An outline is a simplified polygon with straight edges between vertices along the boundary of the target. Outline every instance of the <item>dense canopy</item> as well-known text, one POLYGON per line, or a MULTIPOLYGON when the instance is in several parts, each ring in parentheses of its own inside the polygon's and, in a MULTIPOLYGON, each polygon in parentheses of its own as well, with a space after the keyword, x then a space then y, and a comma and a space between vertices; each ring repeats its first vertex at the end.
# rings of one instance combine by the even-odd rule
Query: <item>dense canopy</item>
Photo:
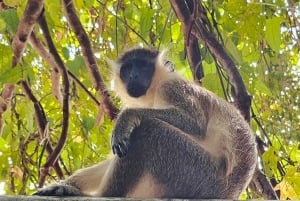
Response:
POLYGON ((257 174, 241 198, 256 198, 275 199, 272 187, 280 199, 300 199, 300 46, 300 2, 293 0, 212 0, 84 0, 0 0, 0 194, 31 194, 40 186, 62 179, 78 169, 98 162, 108 157, 110 152, 110 134, 121 103, 110 90, 110 69, 106 58, 115 59, 126 49, 140 45, 168 49, 168 56, 181 75, 196 82, 236 105, 251 126, 256 137, 260 154, 257 174), (269 186, 262 172, 271 180, 269 186))

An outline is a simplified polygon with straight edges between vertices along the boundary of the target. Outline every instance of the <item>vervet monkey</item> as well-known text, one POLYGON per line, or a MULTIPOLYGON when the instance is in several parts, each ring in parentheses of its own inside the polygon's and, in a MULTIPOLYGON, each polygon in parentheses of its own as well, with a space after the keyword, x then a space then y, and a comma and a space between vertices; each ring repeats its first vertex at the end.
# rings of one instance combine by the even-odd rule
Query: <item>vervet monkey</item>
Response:
POLYGON ((155 50, 148 48, 137 48, 128 51, 115 62, 111 62, 113 67, 113 77, 115 84, 115 90, 123 102, 123 109, 116 122, 112 135, 112 148, 115 156, 111 159, 91 167, 80 170, 60 184, 55 184, 38 191, 35 195, 83 195, 109 197, 158 198, 236 199, 247 186, 253 175, 257 160, 257 153, 255 139, 247 123, 235 107, 207 90, 193 83, 182 78, 170 69, 162 54, 155 50))

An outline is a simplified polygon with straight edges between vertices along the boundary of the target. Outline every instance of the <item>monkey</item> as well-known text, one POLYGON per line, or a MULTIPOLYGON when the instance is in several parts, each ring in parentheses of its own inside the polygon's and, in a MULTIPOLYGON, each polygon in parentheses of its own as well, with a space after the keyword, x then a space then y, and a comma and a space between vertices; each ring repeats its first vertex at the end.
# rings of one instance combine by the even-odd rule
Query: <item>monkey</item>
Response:
POLYGON ((204 88, 183 78, 172 69, 164 57, 165 53, 152 48, 138 47, 125 52, 116 62, 110 61, 113 71, 113 78, 115 85, 115 91, 123 103, 123 107, 116 121, 111 138, 112 150, 114 154, 112 158, 90 167, 79 170, 64 181, 38 190, 34 195, 73 196, 77 195, 101 197, 161 198, 208 199, 238 199, 243 190, 247 187, 254 173, 257 161, 257 152, 255 138, 248 124, 240 113, 233 105, 204 88))

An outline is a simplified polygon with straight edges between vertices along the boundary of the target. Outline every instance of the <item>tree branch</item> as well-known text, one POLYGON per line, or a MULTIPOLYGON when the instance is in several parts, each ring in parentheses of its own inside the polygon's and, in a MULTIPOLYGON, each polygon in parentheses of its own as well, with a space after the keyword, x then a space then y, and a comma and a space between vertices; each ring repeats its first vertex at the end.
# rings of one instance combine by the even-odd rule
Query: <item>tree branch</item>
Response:
POLYGON ((195 9, 193 3, 192 5, 189 3, 185 1, 181 1, 176 4, 171 3, 173 10, 177 10, 176 6, 180 7, 181 8, 181 12, 175 13, 179 16, 177 16, 182 22, 182 29, 184 37, 185 43, 186 52, 189 64, 191 68, 193 75, 195 81, 201 83, 201 79, 205 76, 204 75, 201 56, 198 41, 191 33, 191 27, 192 29, 194 14, 193 16, 192 11, 195 9))
POLYGON ((101 106, 106 114, 110 117, 111 120, 115 119, 119 111, 118 110, 111 101, 102 78, 99 72, 95 57, 87 34, 84 29, 76 13, 76 11, 72 0, 63 0, 63 3, 67 18, 70 25, 70 26, 74 32, 80 44, 85 61, 87 67, 93 79, 93 82, 96 90, 101 98, 102 98, 102 102, 101 106))
POLYGON ((41 14, 43 9, 43 4, 44 0, 28 0, 26 8, 24 12, 23 17, 18 26, 17 32, 14 36, 12 43, 12 47, 14 54, 12 64, 13 67, 16 66, 20 59, 25 49, 28 38, 30 35, 33 29, 34 24, 38 21, 37 20, 41 14))
POLYGON ((185 39, 189 41, 186 42, 186 46, 185 46, 188 59, 189 63, 190 66, 193 74, 194 80, 200 84, 201 84, 201 80, 204 76, 204 74, 201 56, 199 47, 198 40, 192 35, 190 35, 187 39, 185 35, 185 39))
POLYGON ((44 183, 46 175, 48 174, 49 168, 49 167, 53 166, 59 157, 62 150, 65 145, 67 139, 69 124, 69 88, 70 88, 69 84, 69 80, 67 70, 55 47, 51 37, 49 29, 45 18, 42 14, 39 19, 39 23, 42 30, 46 39, 49 50, 55 61, 56 65, 59 69, 61 76, 62 74, 63 84, 63 117, 61 134, 57 145, 49 157, 42 170, 41 169, 41 174, 39 180, 39 187, 42 187, 44 183))

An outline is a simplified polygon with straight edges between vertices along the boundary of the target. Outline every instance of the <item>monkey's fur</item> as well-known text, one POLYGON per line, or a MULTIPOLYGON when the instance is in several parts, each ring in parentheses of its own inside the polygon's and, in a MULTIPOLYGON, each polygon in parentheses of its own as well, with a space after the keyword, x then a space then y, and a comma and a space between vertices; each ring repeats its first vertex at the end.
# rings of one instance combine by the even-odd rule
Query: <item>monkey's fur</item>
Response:
POLYGON ((207 90, 183 79, 167 67, 162 55, 158 51, 146 48, 138 48, 126 52, 117 62, 113 64, 116 92, 122 100, 124 107, 117 120, 112 136, 112 149, 117 156, 91 167, 80 170, 60 184, 55 184, 38 191, 35 195, 88 195, 106 197, 164 198, 208 198, 237 199, 252 177, 256 165, 257 153, 255 139, 247 123, 236 108, 207 90))

